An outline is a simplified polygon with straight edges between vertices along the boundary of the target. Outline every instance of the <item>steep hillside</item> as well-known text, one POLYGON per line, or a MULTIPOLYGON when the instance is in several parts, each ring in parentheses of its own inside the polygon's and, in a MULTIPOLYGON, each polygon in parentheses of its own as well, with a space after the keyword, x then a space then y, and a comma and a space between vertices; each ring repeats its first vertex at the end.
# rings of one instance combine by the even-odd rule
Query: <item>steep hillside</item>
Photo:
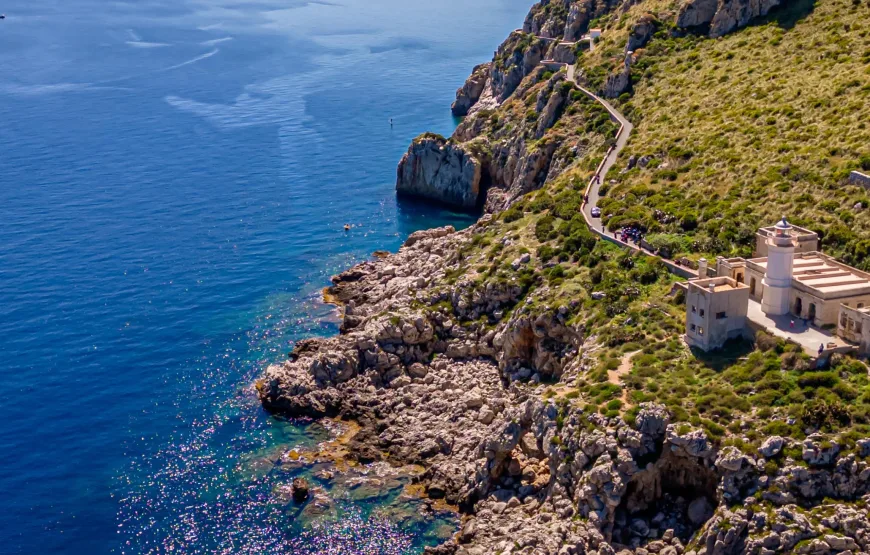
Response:
MULTIPOLYGON (((637 51, 632 71, 632 90, 620 98, 621 108, 637 125, 622 164, 607 177, 617 182, 608 186, 607 200, 601 203, 610 229, 635 222, 653 233, 680 234, 679 251, 708 254, 749 254, 755 229, 786 214, 797 223, 820 232, 824 249, 863 269, 870 268, 870 203, 865 189, 847 184, 850 170, 870 165, 868 118, 870 43, 867 4, 842 0, 822 0, 815 4, 801 0, 775 10, 744 29, 713 41, 697 35, 675 36, 666 11, 656 13, 660 28, 644 48, 637 51)), ((604 51, 611 43, 605 43, 600 55, 581 62, 593 76, 609 64, 604 51)))

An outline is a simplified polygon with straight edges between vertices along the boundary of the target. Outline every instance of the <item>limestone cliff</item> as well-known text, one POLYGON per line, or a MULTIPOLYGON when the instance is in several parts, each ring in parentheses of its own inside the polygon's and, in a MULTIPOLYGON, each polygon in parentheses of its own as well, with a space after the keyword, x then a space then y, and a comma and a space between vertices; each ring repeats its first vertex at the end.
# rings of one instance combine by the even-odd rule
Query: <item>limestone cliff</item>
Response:
POLYGON ((564 72, 556 72, 549 76, 546 68, 538 65, 514 90, 510 99, 495 111, 481 110, 472 113, 458 126, 449 144, 423 136, 416 140, 400 164, 397 189, 463 206, 472 206, 456 201, 456 191, 468 191, 489 212, 505 209, 521 195, 541 187, 552 176, 550 169, 556 152, 561 149, 560 168, 564 169, 580 159, 589 149, 602 148, 615 126, 604 125, 605 135, 593 132, 581 142, 579 137, 585 134, 590 118, 598 120, 603 109, 567 81, 564 72), (471 157, 480 168, 478 174, 463 167, 458 152, 476 152, 471 157), (440 183, 433 187, 434 180, 440 183))
POLYGON ((471 113, 484 109, 491 109, 499 106, 513 94, 524 78, 534 71, 545 56, 550 43, 536 36, 519 32, 514 32, 499 47, 490 65, 489 77, 477 101, 469 111, 471 113))
POLYGON ((540 36, 568 41, 576 41, 588 30, 589 24, 592 20, 609 12, 617 5, 625 3, 621 0, 542 0, 532 7, 524 22, 523 31, 540 36))
POLYGON ((765 15, 773 8, 780 4, 780 0, 687 0, 680 8, 677 18, 677 26, 683 28, 709 25, 709 35, 715 38, 726 34, 738 28, 746 26, 753 19, 765 15))
POLYGON ((398 193, 425 198, 462 208, 473 208, 479 203, 481 191, 482 167, 480 160, 460 145, 449 142, 445 138, 432 134, 425 134, 414 141, 398 164, 396 189, 398 193))

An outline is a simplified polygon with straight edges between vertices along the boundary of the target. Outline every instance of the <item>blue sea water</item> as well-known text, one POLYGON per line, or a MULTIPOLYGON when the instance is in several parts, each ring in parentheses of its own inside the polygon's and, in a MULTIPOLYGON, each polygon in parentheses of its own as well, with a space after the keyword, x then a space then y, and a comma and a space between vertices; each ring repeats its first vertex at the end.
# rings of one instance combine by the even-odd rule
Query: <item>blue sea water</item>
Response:
POLYGON ((329 481, 316 465, 288 464, 284 454, 290 447, 311 448, 331 435, 323 426, 273 419, 261 411, 250 386, 267 363, 283 358, 299 338, 337 333, 335 315, 318 298, 330 275, 380 249, 396 249, 411 231, 442 224, 467 225, 470 218, 418 203, 396 203, 393 190, 395 165, 412 137, 426 129, 449 134, 455 124, 447 106, 473 65, 490 57, 494 46, 521 21, 529 0, 406 2, 395 0, 7 0, 0 7, 8 18, 0 22, 0 554, 199 553, 415 553, 452 531, 455 519, 448 514, 427 513, 423 504, 402 494, 403 476, 360 482, 359 473, 329 481), (286 483, 302 473, 329 493, 330 503, 301 510, 286 500, 286 483))

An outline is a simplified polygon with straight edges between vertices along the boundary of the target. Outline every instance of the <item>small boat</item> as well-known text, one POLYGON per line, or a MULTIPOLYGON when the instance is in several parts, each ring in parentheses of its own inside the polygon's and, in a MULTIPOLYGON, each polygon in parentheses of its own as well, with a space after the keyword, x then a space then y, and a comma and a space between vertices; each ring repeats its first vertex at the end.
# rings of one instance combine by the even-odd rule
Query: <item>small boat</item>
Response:
POLYGON ((4 14, 0 14, 0 20, 2 20, 6 18, 6 15, 4 14))

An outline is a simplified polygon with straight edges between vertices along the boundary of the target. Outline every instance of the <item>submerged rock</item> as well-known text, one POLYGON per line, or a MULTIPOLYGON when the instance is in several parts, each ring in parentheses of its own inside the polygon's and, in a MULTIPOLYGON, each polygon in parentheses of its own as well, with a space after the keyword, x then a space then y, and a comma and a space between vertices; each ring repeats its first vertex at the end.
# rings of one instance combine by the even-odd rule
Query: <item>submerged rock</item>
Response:
POLYGON ((294 501, 298 504, 304 503, 309 498, 310 488, 308 482, 303 478, 295 478, 292 482, 292 496, 294 501))

